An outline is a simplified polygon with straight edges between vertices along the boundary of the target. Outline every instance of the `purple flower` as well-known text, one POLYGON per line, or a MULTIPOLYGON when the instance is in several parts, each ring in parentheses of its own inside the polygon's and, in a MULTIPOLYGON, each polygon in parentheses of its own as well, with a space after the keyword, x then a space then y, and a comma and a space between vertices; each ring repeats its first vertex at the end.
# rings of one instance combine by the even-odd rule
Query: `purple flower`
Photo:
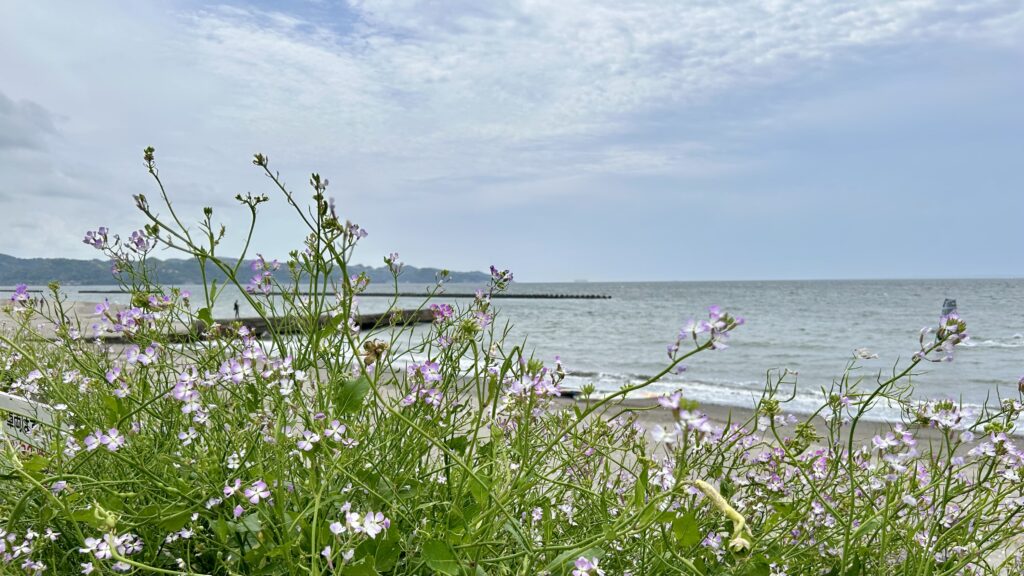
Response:
POLYGON ((135 230, 130 236, 128 244, 128 247, 140 253, 146 253, 154 246, 150 239, 143 230, 135 230))
POLYGON ((440 407, 443 398, 443 394, 435 388, 431 388, 422 392, 423 400, 425 404, 435 407, 440 407))
POLYGON ((97 559, 103 560, 111 558, 112 554, 108 542, 104 539, 88 537, 84 540, 85 547, 79 548, 79 552, 85 554, 91 554, 97 559))
POLYGON ((255 273, 246 287, 246 291, 250 293, 261 292, 265 294, 269 294, 271 290, 274 276, 272 273, 280 268, 280 263, 276 259, 268 263, 261 254, 257 254, 257 259, 250 264, 250 268, 255 273))
POLYGON ((267 485, 263 480, 258 480, 244 490, 244 496, 253 504, 258 504, 262 500, 268 499, 270 495, 267 485))
POLYGON ((378 534, 390 527, 390 520, 385 517, 381 512, 368 512, 364 517, 361 528, 364 533, 368 535, 371 539, 375 539, 378 534))
POLYGON ((105 432, 97 428, 93 433, 88 435, 84 440, 86 450, 92 451, 102 446, 111 452, 115 452, 125 444, 125 439, 116 428, 111 428, 105 432))
POLYGON ((434 304, 430 305, 430 309, 433 313, 435 322, 440 323, 453 317, 454 315, 454 310, 451 305, 442 303, 443 304, 434 304))
POLYGON ((325 430, 324 435, 328 438, 336 442, 340 442, 347 430, 346 426, 337 420, 332 420, 325 430))
POLYGON ((437 382, 441 381, 440 367, 437 362, 429 361, 421 363, 412 363, 407 368, 407 374, 416 381, 426 383, 437 382))
POLYGON ((899 446, 900 442, 896 438, 894 434, 890 432, 883 437, 879 435, 875 435, 872 439, 872 443, 876 449, 884 451, 890 448, 899 446))
POLYGON ((680 410, 680 403, 682 396, 681 392, 678 391, 668 396, 662 396, 658 398, 658 402, 662 407, 674 410, 680 410))
POLYGON ((399 260, 399 254, 396 252, 389 254, 384 260, 387 266, 392 273, 396 275, 400 274, 404 266, 399 260))
POLYGON ((24 304, 30 300, 30 296, 28 292, 27 284, 18 284, 15 290, 10 299, 13 302, 20 304, 24 304))
POLYGON ((238 385, 252 369, 251 360, 245 359, 240 363, 235 357, 223 362, 219 370, 222 380, 229 380, 238 385))
POLYGON ((706 322, 699 322, 694 319, 690 319, 680 331, 679 338, 681 339, 694 338, 699 334, 707 330, 708 326, 706 322))
POLYGON ((114 366, 106 372, 105 377, 109 384, 113 384, 119 379, 122 369, 118 366, 114 366))
POLYGON ((301 439, 297 443, 298 448, 303 451, 311 451, 316 443, 320 440, 320 436, 308 430, 305 430, 301 439))
POLYGON ((241 489, 241 481, 236 478, 233 483, 225 486, 223 490, 225 497, 230 497, 234 495, 237 491, 241 489))
POLYGON ((513 281, 513 274, 508 270, 498 270, 495 266, 491 265, 490 270, 492 281, 497 287, 502 288, 513 281))
POLYGON ((106 248, 108 241, 108 236, 109 230, 105 227, 100 227, 94 231, 87 231, 83 239, 83 243, 90 245, 97 249, 103 250, 102 249, 106 248))
POLYGON ((587 559, 586 557, 581 556, 574 563, 575 568, 572 572, 572 576, 604 576, 604 571, 598 567, 598 559, 596 558, 587 559))
POLYGON ((183 446, 187 446, 191 444, 198 436, 198 434, 194 427, 189 427, 187 431, 180 432, 176 435, 182 443, 183 446))
POLYGON ((356 224, 346 220, 346 231, 349 236, 356 240, 364 238, 368 236, 367 231, 356 224))

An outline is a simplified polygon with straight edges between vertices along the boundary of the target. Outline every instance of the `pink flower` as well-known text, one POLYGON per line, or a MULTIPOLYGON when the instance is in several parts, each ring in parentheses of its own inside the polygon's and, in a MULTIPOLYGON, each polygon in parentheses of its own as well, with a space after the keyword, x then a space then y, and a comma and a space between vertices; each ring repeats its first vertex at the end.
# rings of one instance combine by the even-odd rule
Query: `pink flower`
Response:
POLYGON ((586 559, 588 558, 582 556, 575 561, 575 568, 572 573, 572 576, 604 576, 604 571, 598 567, 598 559, 596 558, 586 559))
POLYGON ((257 480, 252 486, 244 490, 244 496, 253 504, 258 504, 262 500, 269 499, 270 493, 265 482, 261 480, 257 480))

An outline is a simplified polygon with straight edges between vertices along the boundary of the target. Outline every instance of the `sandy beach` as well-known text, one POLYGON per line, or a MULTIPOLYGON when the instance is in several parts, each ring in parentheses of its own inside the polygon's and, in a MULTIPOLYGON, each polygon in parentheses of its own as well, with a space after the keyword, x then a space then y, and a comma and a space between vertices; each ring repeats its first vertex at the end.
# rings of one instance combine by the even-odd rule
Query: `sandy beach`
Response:
MULTIPOLYGON (((623 398, 606 414, 611 415, 626 411, 636 415, 639 423, 649 430, 657 425, 667 428, 671 427, 675 421, 671 410, 661 407, 654 397, 623 398)), ((698 410, 706 414, 713 423, 722 426, 730 423, 752 426, 753 410, 746 407, 731 406, 703 403, 698 406, 698 410)), ((65 306, 68 317, 74 322, 78 321, 84 330, 97 318, 95 302, 66 302, 65 306)), ((890 430, 890 424, 876 421, 862 421, 855 430, 856 443, 861 444, 868 443, 875 434, 884 434, 890 430)), ((20 321, 7 305, 0 313, 0 330, 8 334, 19 325, 20 321)), ((53 326, 34 318, 33 327, 43 338, 51 338, 55 336, 53 326)), ((587 401, 578 396, 574 399, 567 396, 556 399, 555 406, 565 408, 574 403, 585 405, 587 401)), ((826 423, 822 418, 816 418, 815 422, 820 434, 824 435, 826 423)), ((924 439, 938 436, 933 430, 925 429, 918 433, 924 439)), ((805 417, 796 412, 788 412, 783 404, 783 414, 792 413, 802 420, 805 417)), ((786 427, 779 432, 783 435, 792 431, 792 427, 786 427)), ((120 350, 121 346, 114 344, 111 350, 120 350)), ((118 305, 111 305, 111 310, 116 313, 118 305)), ((593 402, 598 401, 600 397, 589 400, 593 402)))

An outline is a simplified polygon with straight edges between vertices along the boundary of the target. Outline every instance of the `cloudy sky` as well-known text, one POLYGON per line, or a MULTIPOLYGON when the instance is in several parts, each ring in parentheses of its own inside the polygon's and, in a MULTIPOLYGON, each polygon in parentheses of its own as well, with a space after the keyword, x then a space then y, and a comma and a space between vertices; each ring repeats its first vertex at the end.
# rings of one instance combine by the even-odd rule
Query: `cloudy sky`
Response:
POLYGON ((1024 4, 1018 0, 935 2, 923 0, 672 2, 662 0, 452 1, 381 0, 228 3, 0 1, 0 224, 6 231, 2 252, 18 256, 95 256, 81 241, 84 230, 103 224, 125 234, 141 225, 131 194, 156 192, 141 163, 141 148, 152 144, 176 207, 197 219, 209 204, 237 242, 245 225, 234 194, 267 192, 274 200, 262 210, 257 249, 278 258, 301 246, 302 229, 250 160, 252 152, 265 152, 292 188, 303 195, 312 170, 328 177, 342 214, 370 230, 358 260, 375 265, 390 250, 412 265, 484 270, 491 263, 510 268, 524 281, 1024 276, 1024 4))

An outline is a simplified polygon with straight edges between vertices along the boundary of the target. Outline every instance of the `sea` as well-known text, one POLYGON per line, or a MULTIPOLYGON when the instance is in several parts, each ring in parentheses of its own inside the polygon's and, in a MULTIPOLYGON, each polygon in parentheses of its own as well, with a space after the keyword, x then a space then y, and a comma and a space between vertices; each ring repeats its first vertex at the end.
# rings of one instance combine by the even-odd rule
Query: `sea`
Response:
MULTIPOLYGON (((511 323, 510 343, 523 343, 535 357, 550 363, 558 356, 568 373, 563 387, 574 390, 591 383, 601 393, 646 380, 667 366, 667 346, 675 342, 681 327, 690 319, 705 319, 712 304, 746 321, 732 333, 727 349, 702 353, 693 358, 681 374, 669 374, 639 394, 656 395, 681 390, 685 397, 702 403, 742 407, 752 407, 768 380, 774 380, 782 369, 789 371, 784 390, 795 394, 786 409, 800 414, 812 411, 822 403, 824 393, 844 372, 858 348, 878 357, 857 361, 853 376, 864 390, 906 364, 919 348, 920 329, 937 325, 945 299, 955 299, 971 338, 957 349, 953 362, 921 363, 912 381, 914 396, 921 399, 950 398, 971 406, 997 403, 1001 397, 1017 397, 1018 381, 1024 374, 1024 279, 952 279, 948 280, 832 280, 810 281, 513 283, 509 294, 603 294, 609 299, 495 299, 499 323, 511 323)), ((125 296, 87 293, 104 287, 66 287, 69 299, 91 301, 108 298, 113 302, 128 300, 125 296)), ((213 310, 217 318, 231 318, 234 301, 239 299, 243 316, 251 312, 239 295, 226 292, 213 310)), ((389 302, 386 298, 363 296, 359 302, 360 312, 383 311, 389 302)), ((480 286, 448 284, 447 294, 471 293, 480 286)), ((423 285, 402 285, 402 292, 424 293, 423 285)), ((461 298, 440 295, 437 302, 469 303, 461 298)), ((415 306, 420 300, 402 297, 400 306, 415 306)))

